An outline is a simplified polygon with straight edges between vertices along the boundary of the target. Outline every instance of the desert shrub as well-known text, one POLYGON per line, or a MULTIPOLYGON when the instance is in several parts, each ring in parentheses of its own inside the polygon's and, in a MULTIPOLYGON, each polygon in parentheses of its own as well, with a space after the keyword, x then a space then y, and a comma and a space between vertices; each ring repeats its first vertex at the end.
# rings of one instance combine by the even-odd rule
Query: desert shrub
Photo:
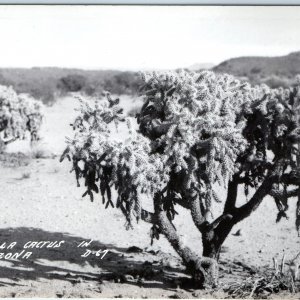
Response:
POLYGON ((71 74, 61 78, 58 83, 58 88, 62 90, 64 92, 76 92, 80 91, 85 87, 86 83, 86 79, 84 76, 76 74, 71 74))
POLYGON ((261 68, 257 67, 255 67, 251 69, 250 72, 254 74, 257 74, 261 72, 262 71, 261 68))
POLYGON ((39 144, 39 145, 32 147, 30 153, 31 158, 35 159, 39 159, 54 158, 55 156, 54 154, 45 147, 39 144))
POLYGON ((29 179, 31 177, 31 173, 29 172, 23 172, 21 176, 21 179, 29 179))
POLYGON ((290 82, 286 78, 274 75, 272 76, 268 76, 270 77, 265 78, 262 80, 261 81, 266 84, 270 87, 273 88, 277 88, 281 87, 286 88, 289 86, 290 86, 290 82))
POLYGON ((80 91, 85 95, 98 97, 96 96, 102 95, 103 91, 109 90, 112 94, 119 95, 124 94, 131 95, 136 93, 140 84, 140 78, 137 73, 131 72, 109 71, 103 71, 102 75, 99 70, 99 76, 95 76, 98 74, 97 71, 90 71, 96 73, 86 73, 82 70, 82 74, 69 74, 59 79, 57 86, 60 95, 65 95, 69 92, 76 92, 80 91))
MULTIPOLYGON (((93 202, 94 193, 101 193, 105 207, 116 207, 122 211, 127 221, 126 228, 133 228, 134 222, 141 219, 152 224, 151 233, 152 241, 163 234, 180 256, 198 286, 202 286, 205 281, 215 286, 218 276, 217 262, 222 245, 234 225, 250 216, 268 195, 274 198, 278 209, 277 221, 286 216, 289 198, 299 194, 300 174, 299 148, 300 136, 299 120, 300 100, 299 81, 297 86, 289 89, 271 89, 265 85, 254 87, 231 76, 217 74, 207 71, 196 73, 184 72, 144 73, 141 91, 144 98, 144 103, 137 117, 138 129, 132 124, 131 119, 123 116, 118 99, 114 100, 108 93, 106 101, 92 103, 81 100, 81 110, 73 125, 74 137, 67 141, 68 146, 61 157, 71 159, 78 185, 83 178, 87 189, 83 196, 88 195, 93 202), (178 205, 187 208, 191 214, 191 219, 202 235, 203 252, 201 257, 183 244, 173 223, 177 213, 176 209, 178 205), (117 125, 126 121, 128 128, 128 137, 124 142, 114 139, 111 123, 117 125), (237 207, 238 190, 241 185, 248 200, 244 205, 237 207), (143 194, 152 199, 154 210, 150 212, 143 209, 143 194), (215 219, 213 215, 214 202, 223 206, 223 212, 215 219), (219 197, 216 192, 218 185, 226 190, 225 197, 219 197), (117 191, 117 199, 112 198, 112 187, 117 191)), ((298 200, 296 215, 296 227, 300 231, 300 200, 298 200)))
POLYGON ((122 72, 104 80, 103 89, 109 91, 113 94, 119 95, 124 94, 133 94, 137 93, 139 87, 141 82, 140 78, 137 73, 129 72, 122 72))
POLYGON ((29 96, 25 94, 18 94, 10 87, 0 86, 0 139, 1 149, 3 150, 5 145, 18 139, 25 139, 28 132, 32 141, 40 139, 39 132, 41 125, 43 116, 42 111, 42 103, 29 96))

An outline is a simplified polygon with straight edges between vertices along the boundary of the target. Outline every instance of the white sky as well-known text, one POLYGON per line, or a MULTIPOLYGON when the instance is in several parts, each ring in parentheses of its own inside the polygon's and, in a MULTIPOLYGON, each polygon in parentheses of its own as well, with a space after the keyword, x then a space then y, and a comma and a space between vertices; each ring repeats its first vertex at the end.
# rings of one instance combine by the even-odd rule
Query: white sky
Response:
POLYGON ((72 67, 91 69, 162 69, 184 67, 197 63, 218 63, 226 59, 237 56, 260 55, 270 56, 281 55, 300 50, 300 7, 249 7, 167 6, 0 6, 0 67, 22 67, 45 66, 72 67))

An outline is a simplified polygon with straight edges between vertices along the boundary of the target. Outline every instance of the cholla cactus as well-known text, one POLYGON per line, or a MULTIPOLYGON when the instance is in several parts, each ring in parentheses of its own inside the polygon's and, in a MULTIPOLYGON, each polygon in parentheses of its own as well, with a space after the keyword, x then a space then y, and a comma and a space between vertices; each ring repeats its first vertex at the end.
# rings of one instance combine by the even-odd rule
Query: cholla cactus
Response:
MULTIPOLYGON (((171 177, 167 188, 171 190, 177 176, 181 179, 182 185, 176 184, 176 191, 183 198, 192 193, 198 193, 203 200, 203 209, 209 211, 211 206, 212 186, 216 181, 225 185, 235 172, 237 156, 244 151, 247 145, 247 141, 241 133, 245 125, 244 119, 236 120, 242 107, 238 104, 241 99, 242 88, 250 90, 249 86, 240 82, 229 76, 219 76, 211 72, 202 72, 201 74, 183 72, 175 73, 148 74, 144 76, 145 85, 143 89, 146 95, 145 103, 138 119, 142 133, 150 139, 158 150, 171 177)), ((250 103, 250 94, 244 97, 250 103)))
POLYGON ((125 120, 122 116, 122 110, 118 105, 118 99, 114 100, 107 94, 107 99, 93 103, 84 102, 81 98, 81 105, 80 114, 76 119, 72 125, 75 131, 75 135, 73 139, 67 139, 68 146, 63 155, 62 160, 65 156, 72 157, 74 170, 79 184, 79 178, 84 177, 87 190, 84 196, 88 194, 93 202, 93 192, 101 192, 103 199, 103 203, 108 207, 109 205, 114 206, 111 196, 111 187, 113 184, 119 195, 115 205, 121 208, 127 218, 128 226, 132 226, 131 222, 133 214, 139 219, 141 213, 139 197, 141 193, 153 194, 162 189, 165 184, 168 180, 167 172, 163 169, 163 163, 160 156, 156 155, 151 155, 151 148, 150 141, 141 134, 132 130, 130 120, 127 118, 128 128, 128 138, 123 142, 113 139, 111 135, 113 131, 113 127, 109 125, 114 122, 117 127, 119 122, 124 122, 125 120), (100 185, 95 185, 100 179, 100 185))
POLYGON ((23 94, 18 95, 11 87, 0 86, 0 139, 4 145, 17 139, 23 139, 26 137, 26 133, 29 132, 31 137, 31 141, 39 139, 38 133, 42 122, 42 103, 27 95, 23 94))
POLYGON ((254 87, 231 76, 218 74, 208 71, 193 73, 181 71, 142 74, 144 84, 140 91, 144 97, 144 104, 137 116, 138 130, 131 123, 132 119, 123 117, 118 98, 114 100, 106 93, 106 100, 91 102, 82 101, 79 115, 73 123, 74 137, 67 140, 67 147, 61 158, 67 157, 72 161, 78 184, 80 178, 84 178, 87 189, 84 195, 89 195, 93 202, 94 194, 100 191, 105 205, 120 208, 126 217, 128 228, 132 227, 133 218, 146 220, 153 224, 151 231, 152 239, 164 234, 181 257, 195 279, 201 277, 204 266, 213 265, 212 261, 199 263, 197 256, 188 249, 183 247, 172 222, 177 213, 175 209, 176 205, 180 205, 190 210, 194 223, 202 234, 204 250, 203 255, 214 259, 218 258, 220 247, 234 225, 252 213, 258 206, 267 194, 275 199, 279 211, 278 218, 285 215, 288 206, 287 199, 295 194, 299 189, 291 191, 287 189, 290 185, 299 185, 300 179, 297 161, 299 154, 299 132, 296 108, 299 97, 298 88, 273 90, 264 85, 254 87), (121 122, 126 122, 128 127, 128 138, 124 141, 114 139, 112 123, 117 125, 121 122), (244 206, 236 207, 238 185, 243 185, 247 197, 250 188, 255 191, 252 197, 244 206), (147 212, 142 208, 141 199, 143 194, 153 199, 154 213, 147 212), (212 220, 212 202, 224 203, 224 211, 218 218, 212 220), (217 184, 227 189, 227 197, 221 200, 214 190, 217 184), (117 191, 117 199, 112 199, 111 187, 117 191))

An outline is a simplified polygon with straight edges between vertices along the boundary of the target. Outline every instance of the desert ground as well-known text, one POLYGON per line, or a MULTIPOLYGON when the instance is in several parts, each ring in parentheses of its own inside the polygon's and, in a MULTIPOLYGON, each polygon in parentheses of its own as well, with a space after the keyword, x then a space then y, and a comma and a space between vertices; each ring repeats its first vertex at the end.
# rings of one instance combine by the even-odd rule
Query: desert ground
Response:
MULTIPOLYGON (((288 260, 294 257, 300 248, 300 240, 295 229, 295 217, 292 213, 296 200, 291 198, 289 220, 283 219, 279 224, 275 223, 277 209, 274 202, 271 198, 266 199, 253 215, 236 226, 232 233, 240 231, 240 235, 230 234, 223 247, 220 262, 220 287, 214 291, 210 290, 202 291, 182 287, 181 282, 186 275, 179 258, 163 236, 151 246, 149 233, 150 225, 142 222, 136 224, 134 230, 125 230, 125 219, 119 211, 111 208, 104 209, 99 195, 93 203, 87 198, 81 198, 85 187, 77 187, 74 174, 70 173, 71 165, 68 161, 59 162, 59 157, 65 146, 65 137, 73 134, 70 125, 76 115, 77 101, 72 97, 58 99, 53 106, 45 108, 45 117, 42 132, 43 140, 31 149, 28 141, 16 142, 8 147, 6 154, 1 156, 0 181, 1 194, 0 199, 1 218, 0 225, 0 244, 18 242, 12 249, 0 249, 4 253, 21 251, 24 244, 30 241, 64 241, 61 247, 33 249, 32 254, 28 259, 0 259, 0 297, 110 297, 169 298, 220 298, 231 297, 226 292, 226 287, 232 283, 240 281, 256 273, 273 268, 272 258, 280 260, 284 252, 288 260), (81 257, 86 250, 77 246, 82 242, 93 240, 87 249, 94 250, 110 250, 103 258, 92 254, 87 257, 81 257)), ((194 227, 187 211, 178 208, 179 216, 174 222, 185 243, 197 252, 202 247, 199 233, 194 227)), ((265 296, 271 298, 290 298, 299 299, 300 294, 292 294, 287 291, 265 296)), ((139 104, 128 97, 123 97, 122 104, 126 111, 139 104)), ((220 188, 219 195, 224 197, 224 193, 220 188)), ((124 136, 121 128, 119 135, 124 136)))

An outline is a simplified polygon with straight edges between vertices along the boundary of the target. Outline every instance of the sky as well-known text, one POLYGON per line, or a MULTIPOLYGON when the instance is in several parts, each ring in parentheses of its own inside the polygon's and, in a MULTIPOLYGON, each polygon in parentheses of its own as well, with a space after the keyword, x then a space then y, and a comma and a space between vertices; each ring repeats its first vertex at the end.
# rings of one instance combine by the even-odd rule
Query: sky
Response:
POLYGON ((280 7, 184 6, 56 6, 0 6, 0 36, 1 40, 0 55, 0 67, 36 67, 49 66, 91 69, 118 69, 125 70, 170 69, 187 67, 199 63, 210 63, 217 64, 229 58, 241 56, 278 56, 287 54, 294 51, 300 51, 300 7, 280 7))

